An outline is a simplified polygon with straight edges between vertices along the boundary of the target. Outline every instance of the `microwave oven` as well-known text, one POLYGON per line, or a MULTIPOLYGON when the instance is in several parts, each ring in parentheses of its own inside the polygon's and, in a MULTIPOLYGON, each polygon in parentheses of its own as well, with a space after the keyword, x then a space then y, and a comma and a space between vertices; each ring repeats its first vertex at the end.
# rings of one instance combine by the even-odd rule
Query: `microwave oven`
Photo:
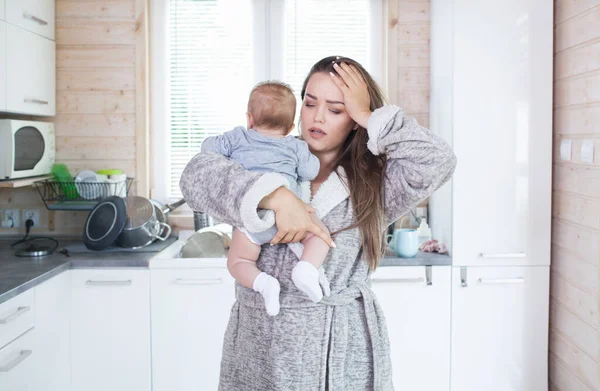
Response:
POLYGON ((55 133, 54 124, 49 122, 3 119, 0 123, 0 180, 7 180, 37 176, 49 174, 55 161, 55 133))

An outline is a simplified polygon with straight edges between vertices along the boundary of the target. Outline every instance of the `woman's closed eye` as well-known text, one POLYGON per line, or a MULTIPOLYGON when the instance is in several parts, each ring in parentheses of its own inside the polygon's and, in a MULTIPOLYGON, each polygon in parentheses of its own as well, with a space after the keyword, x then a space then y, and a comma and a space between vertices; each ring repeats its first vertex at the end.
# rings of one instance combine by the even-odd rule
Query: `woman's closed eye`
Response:
MULTIPOLYGON (((341 111, 333 109, 329 109, 329 111, 336 115, 341 113, 341 111)), ((316 105, 312 103, 305 103, 305 106, 308 107, 315 107, 316 105)))

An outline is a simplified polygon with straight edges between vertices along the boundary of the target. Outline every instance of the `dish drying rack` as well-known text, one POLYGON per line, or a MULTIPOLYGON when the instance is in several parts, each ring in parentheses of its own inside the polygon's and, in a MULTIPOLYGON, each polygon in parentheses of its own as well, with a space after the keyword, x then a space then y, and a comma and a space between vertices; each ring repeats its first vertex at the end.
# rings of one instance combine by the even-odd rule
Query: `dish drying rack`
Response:
POLYGON ((126 197, 129 193, 134 178, 127 178, 124 182, 93 182, 57 181, 53 179, 48 179, 34 182, 42 200, 48 210, 71 210, 80 211, 93 210, 100 200, 109 196, 117 196, 126 197))

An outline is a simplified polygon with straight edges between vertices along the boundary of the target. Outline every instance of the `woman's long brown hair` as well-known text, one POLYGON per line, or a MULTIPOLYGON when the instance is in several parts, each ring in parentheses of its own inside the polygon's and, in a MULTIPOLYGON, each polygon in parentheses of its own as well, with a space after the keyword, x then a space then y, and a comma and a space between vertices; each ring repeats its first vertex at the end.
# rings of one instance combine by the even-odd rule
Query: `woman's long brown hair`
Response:
MULTIPOLYGON (((372 270, 376 268, 385 250, 385 241, 383 236, 386 229, 385 225, 383 195, 383 181, 385 173, 386 163, 385 155, 374 156, 367 148, 368 135, 366 129, 359 126, 357 130, 351 132, 345 141, 342 152, 336 161, 334 167, 342 166, 347 176, 351 203, 352 203, 355 220, 351 226, 344 229, 345 230, 358 227, 361 235, 363 254, 372 270)), ((321 60, 313 66, 304 82, 301 93, 301 98, 304 99, 307 84, 311 76, 316 73, 323 73, 336 72, 333 67, 333 61, 346 63, 353 66, 360 72, 368 87, 371 111, 383 106, 385 102, 384 95, 375 81, 359 63, 349 58, 332 56, 321 60)))

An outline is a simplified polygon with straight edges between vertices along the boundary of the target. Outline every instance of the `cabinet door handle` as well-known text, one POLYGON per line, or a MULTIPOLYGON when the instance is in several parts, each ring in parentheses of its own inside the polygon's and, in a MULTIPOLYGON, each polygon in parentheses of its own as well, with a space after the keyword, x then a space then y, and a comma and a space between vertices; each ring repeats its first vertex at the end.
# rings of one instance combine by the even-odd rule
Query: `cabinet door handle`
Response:
POLYGON ((0 372, 8 372, 18 365, 20 363, 23 361, 32 354, 32 350, 21 350, 19 356, 17 357, 11 362, 3 366, 0 366, 0 372))
POLYGON ((38 99, 26 99, 28 98, 24 99, 24 103, 31 103, 44 105, 48 105, 49 103, 49 101, 42 100, 38 99))
POLYGON ((85 285, 102 286, 132 285, 132 280, 87 280, 85 285))
POLYGON ((14 320, 26 312, 30 311, 30 306, 20 306, 22 307, 18 307, 17 311, 7 317, 0 319, 0 324, 6 324, 14 320))
POLYGON ((480 278, 479 277, 478 282, 482 284, 521 284, 525 282, 525 279, 521 277, 517 277, 519 278, 480 278))
POLYGON ((23 18, 33 21, 39 24, 39 25, 46 26, 48 25, 48 22, 35 16, 25 12, 23 14, 23 18))
POLYGON ((206 279, 187 279, 177 278, 174 282, 175 284, 182 285, 215 285, 224 283, 222 278, 206 279))
POLYGON ((480 253, 479 256, 481 258, 486 258, 490 259, 495 258, 524 258, 526 257, 526 253, 522 252, 518 253, 480 253))
POLYGON ((382 278, 372 278, 372 282, 375 283, 422 283, 426 281, 423 277, 419 277, 417 278, 388 278, 390 279, 382 278))
POLYGON ((465 267, 461 267, 460 270, 460 275, 461 287, 466 288, 464 287, 468 287, 467 276, 467 268, 465 267))

